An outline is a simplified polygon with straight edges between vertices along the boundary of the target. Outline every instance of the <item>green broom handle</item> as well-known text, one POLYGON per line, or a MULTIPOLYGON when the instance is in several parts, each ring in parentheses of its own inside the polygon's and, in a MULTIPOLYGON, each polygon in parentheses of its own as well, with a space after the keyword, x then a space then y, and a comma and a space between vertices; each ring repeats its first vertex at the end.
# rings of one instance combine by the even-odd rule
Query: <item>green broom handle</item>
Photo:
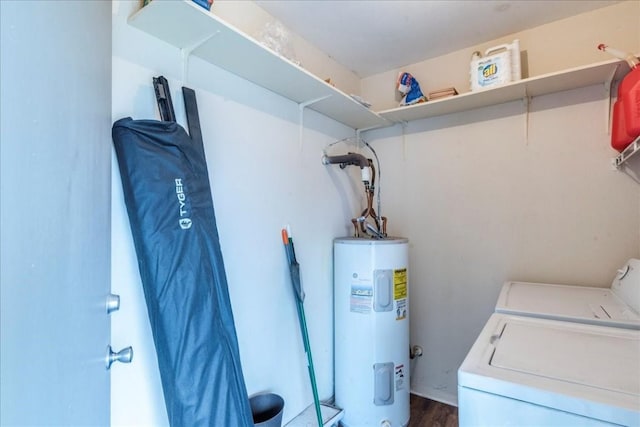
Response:
POLYGON ((323 422, 317 388, 317 386, 310 345, 303 303, 302 301, 298 301, 297 308, 298 306, 298 315, 303 338, 305 351, 307 355, 309 375, 311 380, 312 389, 314 400, 315 409, 319 427, 323 427, 323 422))
MULTIPOLYGON (((314 368, 304 309, 301 287, 299 283, 296 284, 293 275, 291 276, 298 315, 299 322, 302 335, 304 348, 307 358, 309 374, 311 382, 318 427, 323 427, 323 422, 318 394, 314 368)), ((282 229, 282 238, 288 261, 291 266, 297 264, 293 242, 286 229, 282 229)))

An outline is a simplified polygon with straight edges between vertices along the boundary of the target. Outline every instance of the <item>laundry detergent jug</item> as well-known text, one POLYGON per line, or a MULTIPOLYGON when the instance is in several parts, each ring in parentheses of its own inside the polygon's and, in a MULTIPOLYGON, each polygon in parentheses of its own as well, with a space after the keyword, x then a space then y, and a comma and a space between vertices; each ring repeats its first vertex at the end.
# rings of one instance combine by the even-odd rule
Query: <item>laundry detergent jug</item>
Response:
POLYGON ((491 47, 485 51, 485 57, 481 56, 480 52, 474 52, 471 60, 470 69, 470 82, 471 90, 475 91, 519 80, 521 79, 520 51, 519 40, 515 39, 512 43, 491 47))

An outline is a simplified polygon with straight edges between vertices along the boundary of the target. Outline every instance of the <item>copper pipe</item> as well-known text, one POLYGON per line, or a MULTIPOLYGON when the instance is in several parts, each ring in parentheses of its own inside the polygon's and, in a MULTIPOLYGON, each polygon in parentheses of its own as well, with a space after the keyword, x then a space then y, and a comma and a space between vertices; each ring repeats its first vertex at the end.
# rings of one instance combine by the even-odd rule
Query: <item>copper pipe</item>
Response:
POLYGON ((358 226, 358 222, 356 218, 353 218, 351 221, 354 227, 354 237, 359 237, 358 226))

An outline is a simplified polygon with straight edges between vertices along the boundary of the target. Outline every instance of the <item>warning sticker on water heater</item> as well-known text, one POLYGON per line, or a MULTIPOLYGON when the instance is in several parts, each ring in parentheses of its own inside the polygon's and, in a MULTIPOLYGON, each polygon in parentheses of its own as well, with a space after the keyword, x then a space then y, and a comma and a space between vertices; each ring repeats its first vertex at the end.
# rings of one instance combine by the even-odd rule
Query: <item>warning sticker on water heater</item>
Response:
POLYGON ((407 281, 407 268, 394 270, 393 275, 394 295, 394 299, 396 315, 396 320, 406 319, 408 310, 407 305, 408 294, 407 281))
POLYGON ((405 369, 403 364, 395 366, 395 391, 399 391, 405 388, 407 383, 405 376, 405 369))
POLYGON ((371 284, 355 284, 355 283, 351 285, 350 305, 350 311, 353 312, 367 314, 371 312, 373 299, 373 288, 371 284))

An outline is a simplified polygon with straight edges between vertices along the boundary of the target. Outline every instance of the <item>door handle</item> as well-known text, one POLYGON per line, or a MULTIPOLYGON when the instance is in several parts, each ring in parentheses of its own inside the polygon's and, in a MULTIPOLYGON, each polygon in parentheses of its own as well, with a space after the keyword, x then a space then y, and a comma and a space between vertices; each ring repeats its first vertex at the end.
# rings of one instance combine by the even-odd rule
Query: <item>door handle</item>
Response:
POLYGON ((113 351, 111 346, 109 345, 107 349, 106 364, 106 369, 109 370, 114 362, 127 363, 131 363, 133 356, 133 350, 131 346, 125 348, 117 352, 113 351))

